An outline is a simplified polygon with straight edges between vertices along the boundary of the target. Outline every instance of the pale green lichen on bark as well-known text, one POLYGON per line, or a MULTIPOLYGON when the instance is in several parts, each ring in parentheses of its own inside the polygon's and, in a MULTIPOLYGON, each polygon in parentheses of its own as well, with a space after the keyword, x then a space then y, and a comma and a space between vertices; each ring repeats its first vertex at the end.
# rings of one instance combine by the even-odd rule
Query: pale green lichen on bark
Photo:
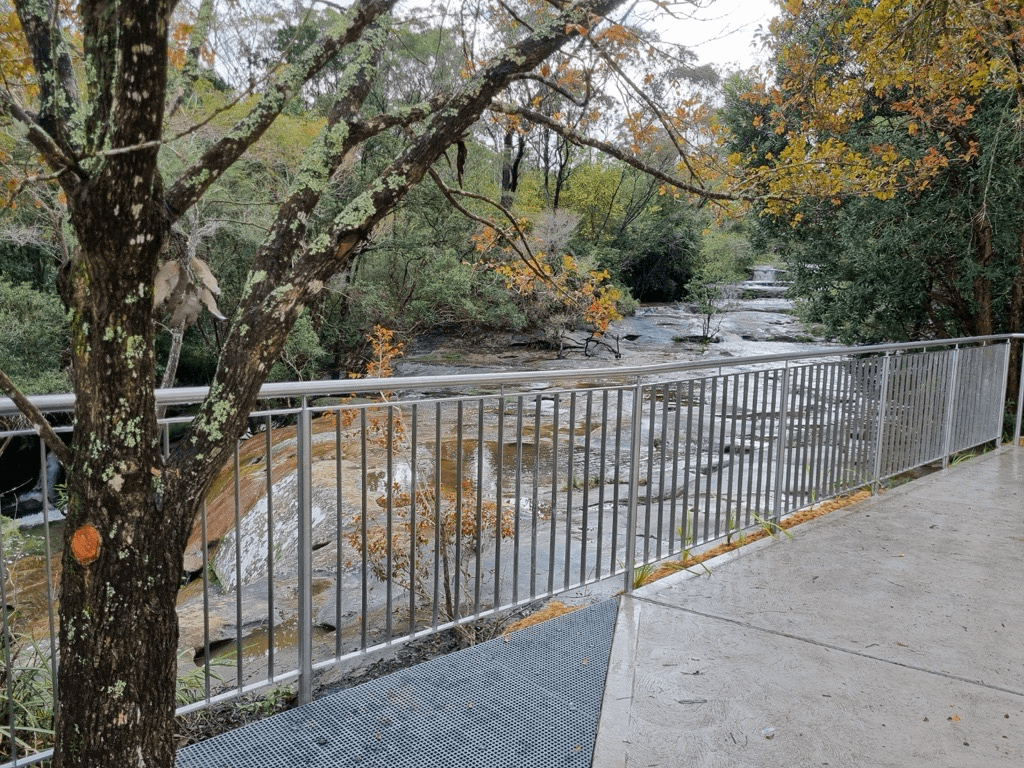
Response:
POLYGON ((249 296, 257 284, 263 282, 268 276, 264 270, 255 270, 257 271, 250 272, 242 289, 240 298, 243 300, 249 296))

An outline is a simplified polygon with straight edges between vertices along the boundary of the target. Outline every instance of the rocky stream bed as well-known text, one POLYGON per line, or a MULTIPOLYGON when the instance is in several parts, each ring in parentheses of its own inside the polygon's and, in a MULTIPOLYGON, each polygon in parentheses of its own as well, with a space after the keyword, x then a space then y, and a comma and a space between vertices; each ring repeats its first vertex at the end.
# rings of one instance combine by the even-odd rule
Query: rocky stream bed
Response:
MULTIPOLYGON (((255 668, 242 674, 247 679, 266 674, 268 647, 267 616, 273 615, 277 669, 289 669, 293 664, 298 585, 294 517, 283 513, 294 507, 296 492, 296 446, 294 426, 274 429, 270 479, 275 517, 268 535, 266 489, 268 485, 265 442, 259 434, 241 444, 239 459, 241 470, 239 488, 226 481, 207 499, 208 513, 205 542, 198 526, 186 556, 186 569, 194 575, 214 574, 204 590, 201 577, 183 587, 179 599, 183 672, 202 660, 205 652, 234 654, 239 647, 255 668), (272 534, 276 553, 273 585, 268 580, 264 556, 272 534), (235 493, 239 497, 240 533, 235 530, 235 493)), ((589 346, 585 355, 586 334, 575 335, 559 350, 519 334, 429 334, 417 340, 394 366, 398 377, 518 370, 552 370, 605 368, 628 369, 644 365, 676 361, 719 360, 764 354, 809 352, 823 347, 799 323, 782 293, 784 286, 751 283, 741 286, 725 312, 713 318, 711 341, 699 341, 703 320, 684 305, 643 306, 634 316, 615 322, 601 344, 589 346)), ((359 500, 365 475, 355 463, 360 458, 335 439, 335 426, 319 420, 314 429, 313 465, 314 487, 314 591, 315 655, 353 651, 360 617, 354 607, 338 614, 338 589, 357 596, 359 575, 338 553, 338 542, 353 531, 360 510, 357 503, 334 515, 335 498, 359 500), (349 631, 349 639, 339 640, 338 630, 349 631)), ((37 552, 7 562, 13 589, 8 589, 8 601, 35 631, 45 634, 46 560, 37 552)), ((324 678, 325 685, 359 681, 368 671, 390 663, 370 657, 324 678)), ((402 652, 412 661, 440 651, 451 642, 440 638, 402 652)), ((383 587, 369 583, 370 610, 381 621, 383 587)), ((233 683, 233 664, 216 670, 228 684, 233 683)), ((50 564, 51 578, 56 578, 56 559, 50 564)))

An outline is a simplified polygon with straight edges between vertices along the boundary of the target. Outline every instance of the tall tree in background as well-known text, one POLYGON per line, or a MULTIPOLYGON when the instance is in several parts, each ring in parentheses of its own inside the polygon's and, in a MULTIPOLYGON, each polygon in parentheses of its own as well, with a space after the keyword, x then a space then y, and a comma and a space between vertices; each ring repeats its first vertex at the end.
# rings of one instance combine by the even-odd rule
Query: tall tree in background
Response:
MULTIPOLYGON (((477 26, 460 30, 478 41, 453 88, 392 110, 375 111, 367 107, 389 47, 394 0, 358 0, 343 11, 319 16, 328 25, 286 47, 287 55, 267 68, 239 47, 228 51, 256 85, 235 99, 242 116, 223 132, 201 108, 203 89, 227 87, 212 61, 211 29, 221 34, 235 5, 203 0, 189 12, 172 0, 61 3, 56 0, 15 0, 2 6, 0 109, 8 137, 2 145, 26 167, 38 156, 45 167, 11 180, 14 197, 31 185, 56 184, 75 239, 57 282, 71 313, 72 380, 76 396, 74 443, 66 447, 5 375, 1 382, 70 471, 60 598, 60 675, 55 766, 173 766, 173 721, 177 634, 175 603, 185 545, 199 506, 220 467, 227 461, 260 389, 303 308, 366 246, 376 228, 450 148, 462 173, 464 138, 484 111, 493 108, 512 82, 530 75, 569 41, 584 39, 589 47, 610 43, 604 32, 620 28, 608 18, 622 0, 581 0, 572 4, 526 1, 517 13, 504 3, 485 14, 462 14, 477 26), (282 115, 303 99, 315 98, 326 120, 305 149, 250 266, 226 333, 210 391, 184 437, 167 457, 161 451, 154 393, 156 379, 154 282, 173 228, 262 138, 282 115), (339 183, 348 159, 385 133, 392 139, 377 149, 391 153, 374 177, 356 190, 339 183), (202 150, 173 174, 160 169, 159 154, 193 135, 203 139, 202 150), (170 130, 168 120, 185 114, 193 124, 170 130), (489 52, 484 41, 499 39, 506 44, 489 52), (325 216, 321 203, 330 195, 334 205, 325 216)), ((644 163, 606 140, 592 145, 643 168, 644 163)), ((657 178, 699 192, 704 188, 660 170, 657 178)), ((548 126, 577 142, 585 138, 547 117, 548 126)), ((277 27, 265 36, 278 42, 277 27)))

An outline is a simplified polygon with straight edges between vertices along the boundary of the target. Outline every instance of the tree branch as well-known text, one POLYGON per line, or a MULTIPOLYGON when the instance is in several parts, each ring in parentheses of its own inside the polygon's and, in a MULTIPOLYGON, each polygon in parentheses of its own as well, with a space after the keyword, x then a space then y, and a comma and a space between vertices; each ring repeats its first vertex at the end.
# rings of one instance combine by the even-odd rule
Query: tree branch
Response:
POLYGON ((70 468, 72 463, 72 455, 66 444, 59 438, 38 408, 18 389, 14 382, 0 369, 0 390, 4 391, 21 411, 37 429, 41 437, 49 448, 55 454, 65 467, 70 468))
POLYGON ((531 80, 539 83, 563 96, 576 106, 582 108, 586 108, 586 101, 580 99, 569 91, 554 81, 531 72, 532 73, 524 73, 516 78, 519 80, 531 80))
POLYGON ((732 201, 737 200, 752 201, 752 197, 712 191, 703 187, 692 185, 641 160, 634 155, 610 143, 593 138, 565 126, 543 114, 524 107, 516 107, 498 102, 492 102, 491 110, 504 114, 523 117, 530 121, 544 126, 576 145, 594 148, 635 168, 671 186, 706 200, 721 201, 732 201))
MULTIPOLYGON (((189 434, 171 458, 168 482, 194 489, 207 487, 217 469, 227 460, 234 442, 224 437, 240 434, 258 395, 259 386, 282 347, 305 302, 318 291, 357 254, 378 222, 388 215, 413 186, 421 181, 433 163, 471 128, 501 89, 505 88, 516 74, 533 69, 568 41, 579 36, 582 25, 618 6, 623 0, 591 0, 575 5, 543 30, 509 47, 486 68, 481 69, 440 109, 431 114, 415 138, 365 190, 340 211, 325 234, 309 245, 299 245, 292 238, 305 229, 297 213, 318 195, 318 181, 310 180, 289 214, 280 217, 258 260, 279 271, 287 264, 293 264, 279 280, 271 281, 265 266, 252 272, 234 323, 224 343, 224 350, 208 397, 200 407, 189 434), (289 235, 277 226, 296 228, 289 235), (279 237, 280 250, 270 242, 279 237), (203 461, 192 460, 202 454, 203 461)), ((343 145, 343 137, 336 137, 332 152, 343 145)))
POLYGON ((359 40, 370 26, 383 14, 389 12, 397 0, 362 0, 350 10, 349 22, 344 29, 334 35, 321 38, 299 61, 284 67, 282 73, 247 115, 243 118, 220 140, 207 149, 203 154, 166 192, 165 201, 173 222, 195 203, 215 181, 257 141, 277 118, 286 105, 301 92, 302 86, 315 75, 345 47, 359 40))
POLYGON ((66 192, 73 193, 79 180, 86 178, 86 174, 79 166, 75 159, 67 155, 59 145, 35 119, 32 115, 19 105, 11 93, 5 89, 0 89, 0 111, 6 112, 11 118, 26 128, 28 140, 41 155, 49 167, 55 172, 67 170, 73 171, 73 175, 64 175, 62 183, 66 192))
POLYGON ((57 3, 53 0, 42 2, 29 2, 25 0, 15 0, 14 5, 27 43, 31 52, 39 91, 40 112, 38 122, 42 129, 48 133, 64 155, 73 157, 76 153, 69 133, 69 118, 78 100, 75 77, 71 62, 57 18, 57 3))
POLYGON ((512 212, 500 204, 484 196, 448 187, 433 168, 429 168, 428 173, 442 194, 455 209, 469 219, 498 232, 503 231, 496 223, 484 217, 471 212, 455 199, 455 195, 460 195, 489 204, 496 208, 508 219, 525 251, 523 252, 511 237, 505 236, 511 246, 526 264, 541 277, 545 277, 535 266, 535 257, 529 246, 526 236, 512 212))
POLYGON ((694 179, 701 183, 701 179, 692 166, 683 145, 687 143, 684 137, 680 136, 660 108, 632 79, 606 51, 588 34, 586 39, 595 51, 606 63, 647 106, 656 117, 672 141, 681 159, 694 179))

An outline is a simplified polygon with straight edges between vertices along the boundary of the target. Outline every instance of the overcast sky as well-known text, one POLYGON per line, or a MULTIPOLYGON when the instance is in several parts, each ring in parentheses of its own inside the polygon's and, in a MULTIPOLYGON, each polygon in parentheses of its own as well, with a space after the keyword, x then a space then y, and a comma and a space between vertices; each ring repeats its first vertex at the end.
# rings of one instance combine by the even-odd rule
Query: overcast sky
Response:
POLYGON ((701 0, 700 5, 707 7, 692 11, 695 18, 668 22, 662 32, 663 39, 685 45, 696 52, 701 63, 713 63, 722 68, 746 68, 757 62, 762 55, 752 44, 753 38, 759 26, 766 28, 769 20, 777 13, 777 7, 772 0, 701 0))

